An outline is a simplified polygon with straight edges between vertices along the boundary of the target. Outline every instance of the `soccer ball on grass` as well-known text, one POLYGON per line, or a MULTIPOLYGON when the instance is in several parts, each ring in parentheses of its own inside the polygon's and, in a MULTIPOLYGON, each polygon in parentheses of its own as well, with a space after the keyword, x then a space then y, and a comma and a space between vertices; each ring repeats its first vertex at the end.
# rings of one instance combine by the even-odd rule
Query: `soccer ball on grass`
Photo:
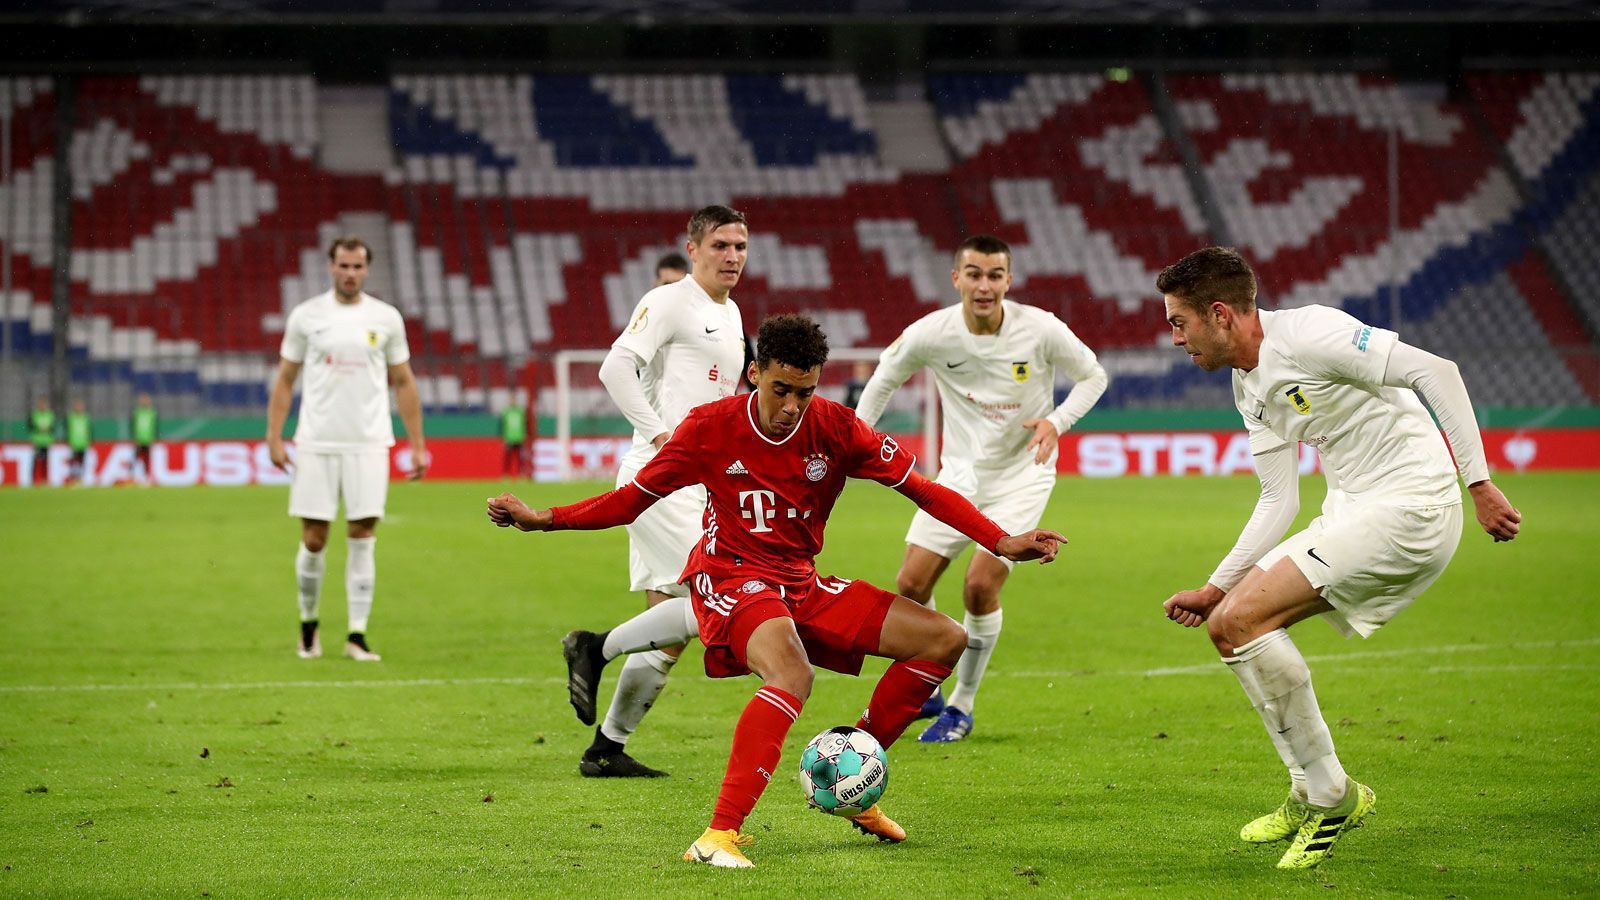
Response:
POLYGON ((865 731, 851 726, 839 726, 823 732, 811 740, 803 752, 800 763, 800 780, 809 805, 833 815, 852 816, 862 813, 880 800, 887 786, 887 755, 875 738, 865 731))

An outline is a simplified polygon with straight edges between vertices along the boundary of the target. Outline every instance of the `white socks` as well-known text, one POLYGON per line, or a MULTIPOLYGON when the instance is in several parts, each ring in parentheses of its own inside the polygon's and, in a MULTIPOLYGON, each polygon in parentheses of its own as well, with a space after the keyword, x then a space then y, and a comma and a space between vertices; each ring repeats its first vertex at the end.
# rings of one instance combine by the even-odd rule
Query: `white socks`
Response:
POLYGON ((318 616, 318 608, 322 581, 325 570, 325 558, 324 551, 312 552, 302 542, 298 548, 295 561, 295 569, 298 588, 298 602, 301 622, 315 620, 318 616))
POLYGON ((345 572, 348 610, 348 631, 366 633, 373 600, 375 577, 375 537, 347 539, 348 553, 345 572))
POLYGON ((607 714, 600 728, 601 735, 619 744, 625 744, 663 689, 671 669, 678 659, 658 648, 680 645, 698 636, 698 625, 687 597, 670 597, 614 628, 608 633, 601 654, 608 661, 621 654, 630 654, 622 670, 607 714))
POLYGON ((1291 793, 1317 807, 1334 807, 1343 799, 1348 779, 1335 753, 1330 731, 1321 715, 1306 662, 1284 629, 1278 629, 1235 649, 1236 656, 1222 659, 1238 678, 1248 698, 1259 713, 1291 777, 1291 793))
POLYGON ((630 655, 621 671, 611 703, 600 729, 602 735, 619 744, 625 744, 663 689, 671 669, 678 659, 660 650, 651 650, 630 655))
POLYGON ((612 629, 607 635, 602 650, 603 658, 608 661, 623 653, 634 653, 679 645, 698 636, 698 625, 687 597, 670 597, 612 629))
POLYGON ((967 647, 957 664, 955 671, 955 685, 947 704, 971 715, 976 693, 989 661, 997 644, 1002 624, 1003 610, 997 608, 993 613, 981 614, 967 613, 963 623, 967 633, 967 647))

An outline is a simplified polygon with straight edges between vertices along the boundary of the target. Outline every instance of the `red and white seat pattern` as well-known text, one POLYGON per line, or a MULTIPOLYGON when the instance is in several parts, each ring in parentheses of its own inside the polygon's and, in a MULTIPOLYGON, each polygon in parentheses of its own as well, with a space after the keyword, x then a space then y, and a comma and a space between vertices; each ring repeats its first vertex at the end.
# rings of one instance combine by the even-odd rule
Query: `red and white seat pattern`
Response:
MULTIPOLYGON (((89 360, 115 363, 163 388, 193 391, 220 405, 259 403, 286 308, 324 287, 323 248, 343 213, 371 210, 387 221, 385 268, 436 406, 484 408, 549 349, 608 345, 652 281, 655 258, 681 246, 686 215, 705 202, 729 202, 750 216, 753 238, 748 275, 736 293, 751 325, 772 311, 810 310, 840 346, 884 345, 921 314, 951 301, 948 254, 964 234, 992 230, 1015 248, 1016 298, 1060 312, 1117 374, 1110 404, 1226 403, 1226 385, 1177 364, 1152 284, 1161 266, 1215 239, 1143 85, 1091 75, 935 75, 929 82, 935 115, 955 160, 947 172, 911 175, 882 165, 861 85, 844 76, 406 76, 390 85, 395 164, 386 178, 335 176, 317 166, 316 85, 307 77, 81 78, 73 139, 73 343, 89 360)), ((1519 376, 1465 363, 1476 397, 1491 403, 1580 402, 1586 381, 1554 352, 1574 316, 1557 284, 1600 287, 1591 248, 1600 219, 1571 196, 1600 197, 1596 75, 1475 73, 1468 87, 1534 200, 1526 203, 1466 104, 1373 74, 1167 74, 1165 82, 1228 235, 1256 264, 1268 305, 1332 304, 1388 325, 1395 281, 1405 330, 1437 349, 1488 358, 1496 347, 1517 354, 1519 376), (1548 231, 1551 245, 1557 272, 1530 248, 1529 230, 1548 231), (1396 229, 1391 231, 1390 146, 1397 162, 1396 229)), ((13 214, 0 225, 0 245, 18 274, 3 311, 35 342, 49 324, 53 96, 47 79, 0 80, 0 102, 13 118, 13 173, 0 187, 13 214)))

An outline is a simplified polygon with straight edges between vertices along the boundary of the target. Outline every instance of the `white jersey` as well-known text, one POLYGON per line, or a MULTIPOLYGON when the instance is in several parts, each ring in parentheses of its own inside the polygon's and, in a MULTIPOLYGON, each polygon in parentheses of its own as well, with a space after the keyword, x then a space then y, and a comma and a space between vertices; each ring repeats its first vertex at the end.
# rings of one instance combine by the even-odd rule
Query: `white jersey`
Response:
POLYGON ((943 418, 941 468, 1007 469, 1034 457, 1025 451, 1034 432, 1020 424, 1027 419, 1048 418, 1064 434, 1098 397, 1103 386, 1073 400, 1083 409, 1053 402, 1057 370, 1079 384, 1106 378, 1094 355, 1059 318, 1044 310, 1004 299, 1001 329, 994 335, 974 335, 965 324, 960 303, 934 312, 912 324, 882 353, 878 367, 862 398, 860 414, 868 424, 876 424, 889 393, 925 366, 931 371, 939 393, 943 418))
POLYGON ((303 388, 295 440, 299 449, 328 452, 393 446, 394 442, 388 387, 388 367, 407 362, 410 357, 402 315, 395 307, 363 293, 355 304, 339 303, 331 290, 295 306, 287 318, 279 355, 291 362, 303 364, 303 388))
MULTIPOLYGON (((612 344, 633 353, 646 364, 639 374, 643 394, 669 431, 675 428, 693 407, 732 395, 737 390, 744 361, 744 333, 740 311, 731 297, 721 304, 713 300, 692 276, 652 289, 638 302, 628 327, 612 344)), ((649 446, 652 436, 634 432, 634 449, 649 446)))
POLYGON ((1461 503, 1456 469, 1442 435, 1414 390, 1383 386, 1389 356, 1399 339, 1395 332, 1368 326, 1341 310, 1315 305, 1295 309, 1259 312, 1263 330, 1257 367, 1249 372, 1233 370, 1234 399, 1247 427, 1252 452, 1257 455, 1300 441, 1318 450, 1331 487, 1354 501, 1368 496, 1394 505, 1425 506, 1461 503))

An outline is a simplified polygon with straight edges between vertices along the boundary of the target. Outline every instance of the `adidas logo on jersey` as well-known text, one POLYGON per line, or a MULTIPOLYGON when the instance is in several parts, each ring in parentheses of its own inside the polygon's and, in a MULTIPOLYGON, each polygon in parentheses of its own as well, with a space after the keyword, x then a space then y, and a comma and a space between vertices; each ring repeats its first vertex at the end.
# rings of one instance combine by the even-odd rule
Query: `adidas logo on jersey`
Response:
POLYGON ((736 459, 724 472, 728 475, 745 475, 749 474, 742 461, 736 459))

